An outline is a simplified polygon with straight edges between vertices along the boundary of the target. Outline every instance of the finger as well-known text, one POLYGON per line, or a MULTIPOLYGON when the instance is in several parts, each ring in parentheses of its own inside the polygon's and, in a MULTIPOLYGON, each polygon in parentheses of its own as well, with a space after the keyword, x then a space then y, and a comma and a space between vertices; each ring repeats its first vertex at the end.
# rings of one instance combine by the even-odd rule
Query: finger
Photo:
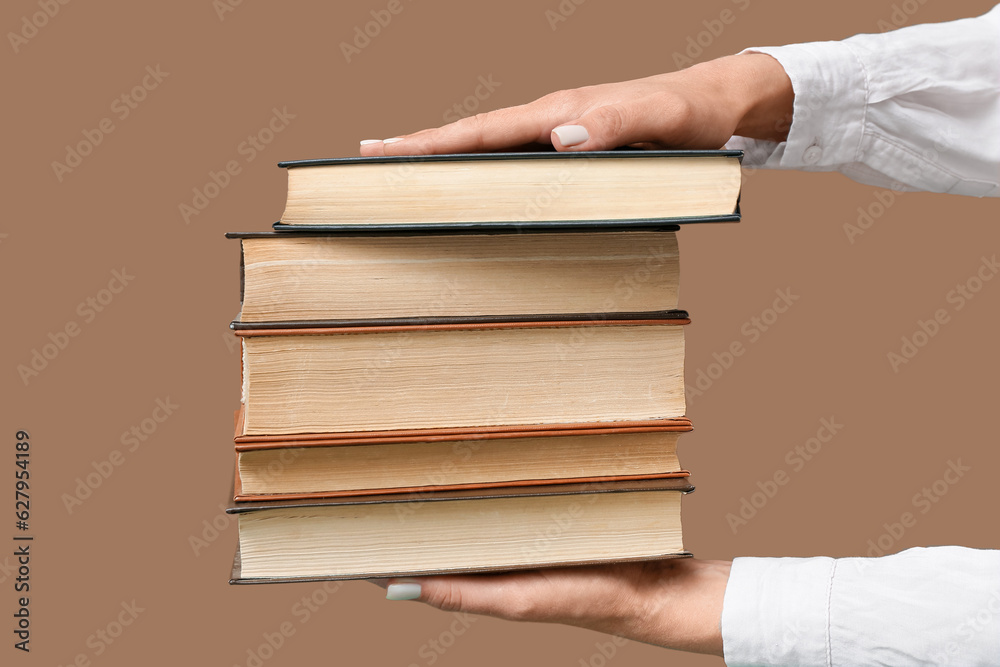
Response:
POLYGON ((627 145, 659 145, 662 139, 663 117, 666 110, 658 107, 655 96, 649 96, 628 102, 602 105, 578 118, 553 128, 551 135, 552 144, 557 150, 570 151, 593 150, 610 150, 627 145))
POLYGON ((488 615, 511 620, 573 623, 586 626, 592 625, 595 618, 603 617, 604 611, 616 607, 631 590, 618 567, 598 568, 578 567, 504 574, 465 575, 398 580, 393 580, 387 591, 387 599, 415 599, 443 610, 488 615), (595 601, 602 611, 595 607, 595 601))
POLYGON ((410 155, 457 153, 472 153, 504 150, 532 143, 548 144, 550 131, 559 121, 549 117, 541 106, 529 104, 471 116, 444 126, 384 140, 381 145, 371 144, 363 147, 363 154, 410 155))
POLYGON ((372 157, 384 155, 383 144, 383 140, 379 139, 367 139, 361 141, 359 149, 360 155, 366 157, 372 157))
POLYGON ((495 575, 458 575, 442 577, 425 577, 417 579, 392 580, 387 590, 387 599, 407 599, 420 601, 445 611, 457 611, 495 616, 503 618, 523 620, 538 620, 530 607, 532 598, 537 599, 544 592, 538 590, 537 577, 533 572, 495 575))

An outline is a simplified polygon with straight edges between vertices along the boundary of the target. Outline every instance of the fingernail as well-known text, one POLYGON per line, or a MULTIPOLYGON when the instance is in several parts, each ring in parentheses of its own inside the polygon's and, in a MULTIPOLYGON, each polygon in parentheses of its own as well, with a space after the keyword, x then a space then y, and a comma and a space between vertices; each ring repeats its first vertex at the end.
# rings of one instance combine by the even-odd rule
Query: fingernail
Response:
POLYGON ((552 131, 556 136, 562 146, 567 147, 574 146, 583 143, 589 139, 589 134, 586 128, 580 125, 567 125, 554 128, 552 131))
POLYGON ((383 143, 393 143, 398 142, 403 140, 403 138, 401 137, 391 137, 393 138, 388 138, 383 140, 383 143))
POLYGON ((386 600, 411 600, 419 598, 421 593, 421 585, 418 583, 395 583, 389 585, 386 592, 386 600))
POLYGON ((366 140, 362 140, 360 141, 360 145, 367 145, 377 143, 381 143, 382 141, 383 140, 367 139, 366 140))

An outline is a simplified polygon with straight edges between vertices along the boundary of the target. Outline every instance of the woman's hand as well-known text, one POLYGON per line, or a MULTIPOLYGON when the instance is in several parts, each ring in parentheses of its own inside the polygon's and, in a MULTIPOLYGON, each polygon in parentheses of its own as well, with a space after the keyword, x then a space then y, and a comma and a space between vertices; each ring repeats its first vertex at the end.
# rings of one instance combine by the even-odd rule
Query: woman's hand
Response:
POLYGON ((719 149, 734 134, 760 139, 783 140, 790 124, 794 97, 790 81, 779 63, 768 55, 752 53, 725 57, 675 72, 626 82, 598 85, 552 93, 530 103, 468 117, 445 126, 383 140, 365 140, 360 147, 363 156, 432 154, 499 151, 534 145, 551 145, 559 151, 606 150, 628 145, 646 148, 719 149))
POLYGON ((583 567, 557 568, 519 573, 439 576, 377 582, 388 586, 387 599, 415 599, 443 610, 489 615, 510 620, 560 623, 591 629, 665 647, 722 656, 721 613, 731 562, 690 559, 662 560, 583 567))

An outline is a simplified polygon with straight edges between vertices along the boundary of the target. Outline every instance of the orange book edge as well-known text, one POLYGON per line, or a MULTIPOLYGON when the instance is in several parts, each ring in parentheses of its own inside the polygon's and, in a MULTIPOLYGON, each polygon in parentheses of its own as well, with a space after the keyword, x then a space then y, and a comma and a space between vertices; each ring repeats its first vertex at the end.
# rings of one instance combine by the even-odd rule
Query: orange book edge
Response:
POLYGON ((286 500, 303 500, 390 494, 409 494, 421 495, 444 491, 547 485, 591 483, 617 481, 632 481, 654 479, 679 478, 689 477, 691 473, 687 470, 650 474, 544 479, 511 480, 502 482, 478 483, 469 483, 407 487, 364 489, 324 492, 269 494, 243 494, 242 481, 238 472, 238 456, 234 485, 234 502, 244 502, 286 500))

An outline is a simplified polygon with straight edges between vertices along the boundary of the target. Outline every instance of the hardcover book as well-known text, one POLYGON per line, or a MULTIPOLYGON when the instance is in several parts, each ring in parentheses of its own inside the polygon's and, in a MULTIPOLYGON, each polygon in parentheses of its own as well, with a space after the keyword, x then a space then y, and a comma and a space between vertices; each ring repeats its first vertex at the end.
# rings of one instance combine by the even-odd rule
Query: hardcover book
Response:
POLYGON ((278 163, 288 171, 288 192, 285 210, 275 229, 315 228, 333 232, 381 231, 464 231, 661 228, 682 222, 738 221, 742 151, 660 151, 628 150, 592 152, 497 153, 392 157, 355 157, 278 163))
POLYGON ((540 431, 507 430, 464 433, 444 433, 429 431, 422 435, 343 436, 339 438, 240 440, 236 443, 237 462, 235 500, 293 499, 387 493, 424 492, 460 488, 536 485, 540 483, 574 483, 621 478, 687 477, 677 458, 677 441, 681 433, 691 430, 690 422, 683 418, 654 423, 540 431))
POLYGON ((675 232, 639 232, 585 233, 570 232, 531 234, 333 236, 316 233, 258 233, 226 234, 241 242, 241 311, 232 327, 252 328, 284 322, 379 321, 420 317, 425 320, 446 318, 527 320, 556 316, 667 311, 677 308, 679 269, 677 241, 675 232))
POLYGON ((444 491, 426 494, 394 494, 308 501, 282 501, 234 504, 227 510, 238 517, 239 546, 231 583, 249 583, 393 577, 432 574, 527 569, 685 556, 680 519, 680 496, 694 489, 686 478, 444 491))
POLYGON ((684 416, 683 355, 683 325, 690 321, 680 311, 672 317, 644 320, 588 320, 576 322, 537 322, 250 330, 237 331, 243 342, 242 436, 280 435, 411 429, 468 428, 670 419, 684 416))

